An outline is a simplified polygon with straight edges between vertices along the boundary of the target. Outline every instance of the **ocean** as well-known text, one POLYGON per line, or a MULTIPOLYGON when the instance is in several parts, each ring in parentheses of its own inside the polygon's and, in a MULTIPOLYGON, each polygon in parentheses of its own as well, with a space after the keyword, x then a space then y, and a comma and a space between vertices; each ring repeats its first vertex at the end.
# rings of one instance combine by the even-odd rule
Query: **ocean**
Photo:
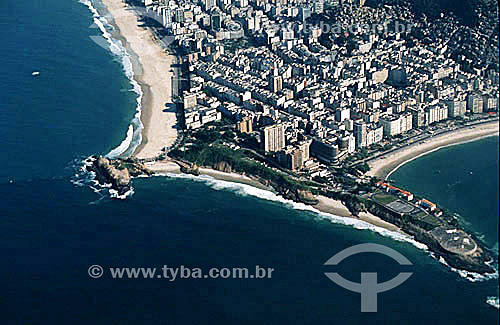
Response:
POLYGON ((499 137, 488 137, 480 140, 443 148, 437 151, 421 157, 404 165, 388 177, 397 184, 412 192, 427 197, 436 203, 446 208, 451 212, 459 215, 466 228, 482 238, 487 247, 494 249, 498 252, 498 236, 499 196, 498 192, 499 180, 499 160, 498 155, 499 137))
MULTIPOLYGON (((87 6, 75 0, 16 1, 4 0, 1 5, 2 44, 0 134, 4 140, 0 177, 2 258, 0 264, 2 323, 161 324, 195 323, 294 324, 338 323, 361 324, 375 323, 394 324, 498 324, 497 310, 485 302, 490 297, 498 297, 498 279, 485 279, 473 282, 446 267, 410 239, 355 221, 344 224, 342 220, 278 198, 274 194, 244 185, 187 176, 140 178, 133 180, 134 194, 124 200, 111 199, 104 191, 92 186, 87 174, 80 172, 82 160, 92 154, 126 153, 138 141, 137 102, 142 93, 130 80, 123 53, 108 51, 94 40, 103 30, 95 28, 93 15, 87 6), (87 271, 91 265, 100 265, 106 270, 111 267, 187 267, 204 269, 260 266, 275 269, 270 279, 114 279, 107 273, 97 279, 90 277, 87 271), (378 313, 360 313, 360 294, 345 290, 329 280, 323 273, 336 271, 352 281, 360 282, 360 272, 378 272, 379 282, 389 280, 403 270, 414 274, 398 288, 378 294, 378 313), (402 266, 381 254, 361 254, 350 257, 336 267, 323 265, 331 256, 350 246, 363 243, 377 243, 393 248, 409 259, 413 266, 402 266), (31 76, 33 71, 41 71, 38 77, 31 76)), ((498 155, 488 139, 452 148, 465 153, 454 163, 475 174, 465 188, 484 186, 484 176, 491 178, 491 166, 498 166, 498 155), (469 169, 471 151, 489 153, 481 156, 487 170, 469 169)), ((459 205, 431 191, 438 183, 430 182, 410 190, 429 193, 428 197, 461 215, 467 224, 493 248, 496 234, 491 229, 499 217, 486 208, 480 215, 468 213, 459 205)), ((436 155, 446 154, 451 148, 428 155, 404 166, 391 177, 399 184, 410 184, 397 175, 418 168, 417 164, 436 155)), ((484 192, 482 196, 469 196, 475 202, 498 201, 498 190, 484 192)))

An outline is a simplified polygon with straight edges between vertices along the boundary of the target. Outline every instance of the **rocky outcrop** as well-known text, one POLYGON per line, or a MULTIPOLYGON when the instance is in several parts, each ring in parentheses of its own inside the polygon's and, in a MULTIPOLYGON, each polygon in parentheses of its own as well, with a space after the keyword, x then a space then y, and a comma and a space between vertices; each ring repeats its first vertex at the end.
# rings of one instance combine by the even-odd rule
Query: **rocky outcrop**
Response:
POLYGON ((99 183, 104 184, 111 184, 112 188, 118 191, 119 194, 122 195, 130 190, 130 182, 131 178, 128 169, 119 169, 112 164, 110 160, 101 156, 96 158, 90 168, 96 173, 96 177, 99 183))
POLYGON ((199 168, 196 164, 191 165, 191 166, 182 164, 184 165, 179 166, 181 167, 180 168, 183 173, 190 174, 197 176, 199 176, 200 175, 199 168))
POLYGON ((315 205, 320 202, 315 197, 310 191, 297 189, 298 190, 292 190, 282 186, 272 183, 269 184, 284 198, 296 202, 298 202, 310 205, 315 205))
POLYGON ((101 184, 110 184, 113 189, 117 191, 120 196, 126 193, 131 189, 130 185, 131 177, 135 177, 141 175, 151 175, 152 173, 139 161, 133 158, 123 159, 115 159, 113 160, 100 156, 94 158, 92 165, 88 167, 89 171, 95 172, 97 181, 101 184))
POLYGON ((425 230, 410 221, 395 215, 386 209, 374 203, 372 203, 367 206, 369 212, 379 217, 384 220, 400 227, 404 232, 413 236, 418 241, 425 244, 435 255, 437 259, 442 258, 448 265, 454 268, 482 274, 496 272, 493 268, 485 263, 491 260, 491 256, 487 251, 480 247, 478 247, 476 252, 470 255, 456 254, 443 248, 442 244, 432 235, 432 231, 425 230))
POLYGON ((448 265, 454 268, 482 274, 495 272, 494 268, 485 263, 492 260, 491 255, 481 247, 478 247, 474 254, 467 255, 463 254, 457 254, 442 248, 442 245, 430 232, 415 226, 409 227, 404 225, 402 230, 412 235, 419 241, 427 245, 430 250, 435 254, 437 258, 442 257, 448 265))

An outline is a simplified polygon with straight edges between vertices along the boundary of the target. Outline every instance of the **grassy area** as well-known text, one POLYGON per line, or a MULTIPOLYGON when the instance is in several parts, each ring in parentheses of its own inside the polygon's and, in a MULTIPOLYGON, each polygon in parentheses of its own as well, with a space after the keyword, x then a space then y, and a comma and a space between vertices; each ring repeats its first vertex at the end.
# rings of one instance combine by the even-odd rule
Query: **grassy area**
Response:
POLYGON ((375 194, 374 193, 373 197, 377 202, 383 205, 386 205, 391 203, 397 200, 398 199, 394 196, 390 194, 382 192, 379 192, 375 194))
POLYGON ((415 215, 412 215, 412 219, 416 222, 419 223, 424 224, 424 229, 431 229, 438 226, 442 224, 442 223, 439 219, 434 216, 421 211, 415 215))

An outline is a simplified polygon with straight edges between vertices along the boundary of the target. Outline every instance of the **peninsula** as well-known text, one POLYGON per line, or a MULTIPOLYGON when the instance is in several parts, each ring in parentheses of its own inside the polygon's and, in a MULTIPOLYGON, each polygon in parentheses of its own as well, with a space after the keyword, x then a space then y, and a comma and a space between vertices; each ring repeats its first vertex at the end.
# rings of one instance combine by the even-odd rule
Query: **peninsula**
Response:
POLYGON ((123 175, 150 175, 161 172, 202 174, 272 190, 287 199, 312 205, 322 211, 345 217, 358 218, 382 227, 412 235, 455 268, 481 273, 495 272, 488 263, 491 259, 488 250, 462 228, 461 221, 425 197, 418 197, 385 181, 390 172, 405 162, 442 147, 488 136, 498 136, 498 35, 485 28, 494 19, 486 3, 480 6, 479 24, 464 25, 451 13, 431 20, 415 13, 405 1, 385 1, 369 6, 362 1, 345 2, 329 1, 276 8, 265 1, 242 1, 224 6, 215 1, 103 0, 127 48, 136 58, 135 77, 144 89, 142 121, 144 125, 143 142, 132 157, 94 163, 90 168, 107 181, 125 187, 123 175), (495 44, 493 48, 480 52, 473 46, 477 41, 495 44))

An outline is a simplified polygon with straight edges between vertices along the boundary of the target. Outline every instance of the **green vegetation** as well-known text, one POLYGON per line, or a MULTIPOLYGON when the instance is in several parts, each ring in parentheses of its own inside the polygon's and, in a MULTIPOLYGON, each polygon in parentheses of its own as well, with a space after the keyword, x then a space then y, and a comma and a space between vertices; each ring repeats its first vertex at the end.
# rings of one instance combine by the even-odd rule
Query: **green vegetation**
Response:
POLYGON ((439 226, 443 223, 440 220, 433 216, 422 211, 414 215, 411 216, 411 222, 416 225, 426 230, 431 230, 438 226, 439 226))
POLYGON ((393 148, 393 145, 391 144, 387 144, 383 146, 382 149, 384 151, 385 151, 389 150, 393 148))
POLYGON ((398 199, 394 196, 390 194, 382 192, 381 192, 374 194, 373 197, 377 202, 383 205, 386 205, 391 203, 397 200, 398 199))
POLYGON ((357 169, 363 173, 363 174, 369 171, 370 169, 369 165, 366 162, 362 164, 357 166, 356 169, 357 169))
MULTIPOLYGON (((236 172, 260 177, 273 183, 291 190, 310 190, 306 184, 299 182, 284 174, 263 165, 247 157, 243 150, 234 150, 224 146, 214 144, 210 145, 206 144, 194 144, 184 152, 179 150, 175 150, 171 152, 172 156, 194 163, 201 166, 207 166, 214 167, 220 163, 225 163, 231 166, 232 170, 236 172)), ((202 132, 203 137, 210 138, 215 135, 209 130, 200 130, 198 136, 202 132)))
POLYGON ((356 195, 348 193, 344 193, 331 191, 327 191, 322 193, 324 195, 329 198, 343 202, 348 209, 353 215, 357 215, 361 212, 366 210, 365 201, 360 197, 356 195))

